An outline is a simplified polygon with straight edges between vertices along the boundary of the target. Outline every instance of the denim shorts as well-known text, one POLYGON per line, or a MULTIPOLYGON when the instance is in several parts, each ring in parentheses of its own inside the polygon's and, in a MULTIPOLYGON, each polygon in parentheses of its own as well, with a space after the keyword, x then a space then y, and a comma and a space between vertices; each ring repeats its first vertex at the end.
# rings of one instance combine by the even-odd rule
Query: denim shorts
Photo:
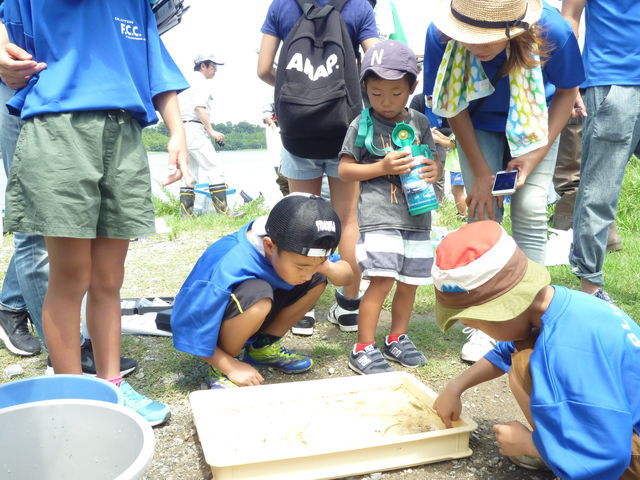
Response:
POLYGON ((339 177, 338 172, 339 158, 325 159, 310 159, 297 156, 289 152, 283 147, 281 150, 281 160, 280 173, 286 177, 295 180, 309 180, 319 178, 325 174, 330 177, 339 177))
POLYGON ((27 119, 20 133, 6 191, 6 212, 5 227, 7 231, 38 234, 45 236, 93 239, 99 236, 114 239, 127 239, 149 235, 155 232, 149 168, 146 152, 141 139, 141 125, 125 110, 44 114, 27 119))
POLYGON ((461 172, 456 172, 450 171, 450 182, 452 186, 464 186, 464 182, 463 177, 461 172))

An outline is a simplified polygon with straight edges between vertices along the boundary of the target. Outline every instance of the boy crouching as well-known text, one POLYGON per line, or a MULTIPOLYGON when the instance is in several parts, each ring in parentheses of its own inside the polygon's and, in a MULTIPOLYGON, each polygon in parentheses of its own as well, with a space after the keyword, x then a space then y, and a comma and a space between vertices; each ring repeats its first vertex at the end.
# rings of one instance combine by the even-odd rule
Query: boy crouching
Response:
POLYGON ((176 297, 171 320, 175 348, 200 357, 211 366, 211 388, 223 388, 261 384, 264 379, 254 366, 272 367, 287 373, 301 373, 310 369, 313 363, 310 357, 293 353, 284 347, 282 338, 314 305, 326 287, 327 279, 338 286, 347 284, 353 276, 350 265, 334 254, 341 235, 340 220, 327 201, 315 195, 297 193, 287 196, 278 202, 267 217, 261 217, 211 245, 201 256, 176 297), (236 359, 244 348, 242 359, 236 359))

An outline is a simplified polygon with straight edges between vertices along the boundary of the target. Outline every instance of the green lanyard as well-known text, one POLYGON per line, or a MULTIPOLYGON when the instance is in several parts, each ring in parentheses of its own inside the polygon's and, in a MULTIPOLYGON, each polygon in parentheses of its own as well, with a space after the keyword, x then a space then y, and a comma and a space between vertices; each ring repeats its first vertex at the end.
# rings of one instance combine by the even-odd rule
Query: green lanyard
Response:
POLYGON ((374 143, 373 138, 374 127, 371 112, 371 108, 366 108, 361 113, 357 137, 356 136, 355 146, 360 148, 364 145, 371 154, 384 157, 389 152, 394 150, 389 147, 382 149, 377 148, 374 143))
MULTIPOLYGON (((355 143, 355 146, 360 148, 364 145, 370 153, 377 156, 384 156, 389 152, 393 151, 393 148, 387 147, 381 149, 375 146, 373 136, 374 129, 373 120, 371 113, 372 109, 368 108, 362 111, 355 143)), ((412 144, 415 139, 415 133, 412 127, 408 124, 404 122, 397 123, 392 133, 392 140, 395 145, 401 148, 412 144)))

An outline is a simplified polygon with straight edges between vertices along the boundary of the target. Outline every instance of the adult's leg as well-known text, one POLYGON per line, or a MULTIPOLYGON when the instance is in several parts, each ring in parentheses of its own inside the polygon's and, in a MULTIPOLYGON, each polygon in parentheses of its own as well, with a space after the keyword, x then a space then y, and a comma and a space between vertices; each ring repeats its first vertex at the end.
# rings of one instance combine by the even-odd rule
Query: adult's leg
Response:
POLYGON ((40 235, 14 233, 14 252, 13 256, 19 285, 28 310, 37 332, 46 349, 46 344, 43 327, 42 316, 43 304, 47 289, 49 274, 49 260, 44 238, 40 235))
POLYGON ((553 228, 565 230, 572 228, 574 206, 580 180, 580 168, 582 153, 583 116, 569 120, 560 135, 556 165, 553 180, 555 190, 561 198, 556 204, 553 220, 553 228))
POLYGON ((303 192, 312 194, 320 196, 321 191, 322 177, 306 180, 300 180, 288 178, 288 182, 289 188, 291 193, 296 192, 303 192))
MULTIPOLYGON (((43 236, 17 233, 14 236, 14 253, 10 261, 5 277, 0 296, 0 304, 10 310, 16 311, 27 309, 43 344, 45 340, 42 324, 42 306, 47 287, 48 273, 48 260, 43 236)), ((5 172, 8 179, 13 159, 16 145, 23 121, 18 117, 9 114, 4 107, 0 112, 0 144, 5 172)), ((0 83, 0 103, 4 104, 12 97, 15 92, 4 84, 0 83)))
POLYGON ((91 280, 92 240, 58 237, 46 237, 46 243, 49 253, 50 271, 48 289, 44 300, 42 317, 45 334, 53 367, 56 373, 81 374, 80 351, 80 337, 78 333, 80 321, 80 308, 84 294, 88 290, 91 280))
POLYGON ((120 377, 121 310, 120 301, 120 291, 124 278, 124 265, 130 240, 114 239, 99 237, 91 241, 91 273, 87 304, 87 325, 91 334, 93 348, 96 364, 97 375, 102 378, 109 379, 120 377))
POLYGON ((372 277, 369 286, 365 292, 360 303, 360 310, 358 326, 358 343, 365 344, 374 343, 376 331, 383 303, 392 287, 395 281, 392 277, 372 277))
POLYGON ((545 157, 528 176, 523 186, 518 189, 511 199, 511 214, 513 238, 529 259, 544 265, 547 237, 547 202, 549 187, 552 181, 557 153, 558 143, 556 139, 545 157))
POLYGON ((357 263, 355 253, 355 247, 360 235, 357 216, 357 207, 359 191, 359 182, 353 182, 345 181, 337 177, 329 177, 329 183, 331 195, 331 202, 333 207, 340 219, 342 227, 342 233, 339 245, 339 251, 342 258, 348 262, 351 267, 354 274, 352 282, 343 288, 344 296, 351 299, 355 299, 359 297, 360 276, 360 270, 357 263))
POLYGON ((640 86, 617 86, 587 87, 584 97, 589 115, 585 120, 583 139, 583 155, 580 176, 580 186, 575 205, 573 225, 574 232, 570 258, 572 272, 581 279, 581 290, 591 294, 604 284, 603 265, 606 248, 609 226, 614 220, 622 182, 627 164, 633 152, 637 149, 640 142, 640 86))

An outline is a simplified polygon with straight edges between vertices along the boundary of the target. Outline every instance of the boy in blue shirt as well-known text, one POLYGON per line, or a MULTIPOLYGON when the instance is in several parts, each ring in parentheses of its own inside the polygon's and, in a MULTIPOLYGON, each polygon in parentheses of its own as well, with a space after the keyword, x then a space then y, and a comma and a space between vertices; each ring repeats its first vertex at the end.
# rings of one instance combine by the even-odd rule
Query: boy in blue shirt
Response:
POLYGON ((49 256, 50 276, 42 314, 45 335, 55 373, 82 374, 78 328, 82 297, 87 293, 87 323, 91 334, 98 376, 107 379, 121 389, 127 406, 138 412, 153 425, 163 423, 170 415, 169 407, 137 393, 122 377, 120 371, 120 291, 129 239, 154 233, 154 218, 147 156, 141 140, 141 128, 157 121, 156 110, 160 112, 170 132, 168 184, 177 180, 187 171, 185 135, 179 113, 176 92, 189 86, 159 39, 155 18, 147 0, 116 0, 98 2, 12 0, 4 2, 3 22, 9 37, 2 37, 5 46, 8 39, 32 55, 33 59, 46 67, 30 78, 28 82, 8 103, 8 108, 24 120, 7 186, 5 227, 8 231, 44 235, 49 256))
POLYGON ((462 407, 460 397, 465 390, 508 372, 511 389, 531 428, 516 421, 494 426, 500 451, 519 465, 545 464, 563 480, 593 480, 638 479, 640 474, 640 371, 640 327, 617 307, 590 295, 549 284, 549 274, 543 266, 529 260, 500 226, 491 220, 466 225, 445 237, 437 249, 432 275, 436 291, 436 321, 444 332, 457 320, 469 327, 477 328, 498 341, 496 347, 471 367, 449 383, 433 405, 447 427, 459 417, 462 407))
POLYGON ((264 379, 254 366, 269 366, 288 373, 301 373, 310 369, 313 363, 308 356, 294 354, 284 347, 282 337, 316 302, 326 287, 327 279, 338 286, 348 283, 353 276, 349 264, 333 253, 338 245, 341 233, 340 220, 327 201, 315 195, 295 193, 281 199, 273 208, 268 217, 261 217, 246 225, 237 232, 222 238, 210 246, 199 259, 176 297, 171 318, 174 346, 180 350, 200 357, 211 366, 211 389, 261 384, 264 379), (244 348, 242 360, 236 359, 244 348))

